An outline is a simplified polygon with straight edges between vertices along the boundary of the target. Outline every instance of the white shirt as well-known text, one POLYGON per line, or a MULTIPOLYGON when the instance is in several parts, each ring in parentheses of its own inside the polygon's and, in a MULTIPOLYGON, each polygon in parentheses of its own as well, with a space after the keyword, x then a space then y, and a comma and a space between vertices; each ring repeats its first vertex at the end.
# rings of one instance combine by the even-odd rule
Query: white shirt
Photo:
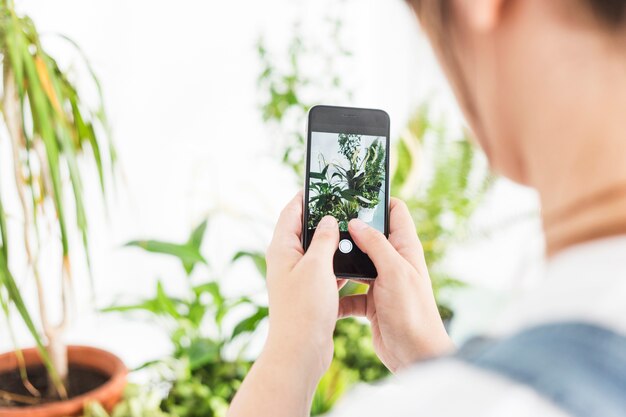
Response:
MULTIPOLYGON (((476 417, 556 417, 569 415, 530 388, 500 376, 453 359, 417 364, 396 377, 389 379, 378 385, 358 385, 336 409, 332 417, 416 417, 420 416, 437 417, 469 416, 476 417)), ((486 329, 485 334, 501 337, 515 333, 524 328, 543 323, 567 320, 579 320, 599 324, 626 336, 626 235, 582 244, 563 251, 547 262, 545 279, 541 286, 513 303, 492 328, 486 329)))

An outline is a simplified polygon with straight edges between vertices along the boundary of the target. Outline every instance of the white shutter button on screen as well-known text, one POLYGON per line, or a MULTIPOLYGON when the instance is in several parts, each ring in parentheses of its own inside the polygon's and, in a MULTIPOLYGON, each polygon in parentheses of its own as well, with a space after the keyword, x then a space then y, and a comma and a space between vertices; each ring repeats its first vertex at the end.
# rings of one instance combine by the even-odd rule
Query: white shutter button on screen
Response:
POLYGON ((351 241, 347 239, 344 239, 339 242, 339 249, 342 253, 346 254, 350 252, 353 248, 353 245, 351 241))

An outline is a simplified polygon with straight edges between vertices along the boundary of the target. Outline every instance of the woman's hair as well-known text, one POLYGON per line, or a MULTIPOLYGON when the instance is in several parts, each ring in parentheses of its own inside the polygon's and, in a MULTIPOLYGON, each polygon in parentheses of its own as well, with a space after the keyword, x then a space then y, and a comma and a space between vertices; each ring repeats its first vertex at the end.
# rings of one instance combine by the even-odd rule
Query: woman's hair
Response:
MULTIPOLYGON (((594 15, 603 23, 613 28, 626 24, 626 0, 578 0, 580 3, 584 3, 584 6, 589 8, 594 15)), ((433 8, 438 10, 441 19, 447 17, 446 9, 448 8, 450 0, 408 0, 415 8, 420 15, 424 8, 424 3, 430 1, 434 1, 438 3, 438 7, 433 8)))
POLYGON ((626 0, 583 0, 593 11, 596 16, 606 23, 614 27, 624 24, 626 19, 626 0))

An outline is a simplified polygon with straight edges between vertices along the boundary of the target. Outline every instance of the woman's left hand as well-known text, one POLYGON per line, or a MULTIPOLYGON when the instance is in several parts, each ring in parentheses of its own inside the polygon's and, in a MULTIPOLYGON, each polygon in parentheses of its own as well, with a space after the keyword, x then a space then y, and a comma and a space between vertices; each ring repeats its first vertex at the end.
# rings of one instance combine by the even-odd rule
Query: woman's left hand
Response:
POLYGON ((229 408, 228 417, 266 416, 277 417, 306 417, 310 415, 310 407, 317 384, 330 365, 333 354, 333 342, 332 337, 339 310, 338 284, 333 271, 333 257, 338 245, 339 233, 337 221, 331 216, 324 217, 319 223, 310 246, 305 255, 301 243, 302 220, 303 208, 302 193, 299 193, 283 210, 278 221, 267 255, 267 284, 269 296, 269 335, 262 352, 243 382, 229 408))
POLYGON ((313 239, 306 253, 303 250, 301 240, 303 205, 302 193, 298 193, 282 211, 267 253, 267 284, 269 296, 269 333, 266 346, 264 350, 281 355, 295 355, 294 364, 308 367, 307 378, 311 378, 313 389, 330 364, 333 354, 333 341, 332 337, 338 315, 338 288, 342 282, 337 280, 333 270, 333 257, 338 246, 339 234, 337 221, 331 216, 324 217, 317 226, 313 239))

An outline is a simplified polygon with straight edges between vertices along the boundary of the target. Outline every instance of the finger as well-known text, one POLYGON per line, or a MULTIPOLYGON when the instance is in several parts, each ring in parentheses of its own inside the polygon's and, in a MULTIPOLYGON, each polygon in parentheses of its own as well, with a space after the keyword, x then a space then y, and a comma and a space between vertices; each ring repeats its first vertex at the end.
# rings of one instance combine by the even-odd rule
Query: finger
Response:
POLYGON ((364 222, 358 219, 352 219, 349 223, 349 231, 350 235, 357 245, 359 249, 368 255, 376 267, 379 272, 392 266, 402 259, 400 256, 384 235, 364 222))
POLYGON ((339 319, 349 317, 366 317, 367 313, 368 301, 367 294, 359 294, 355 295, 351 295, 342 297, 339 301, 339 305, 338 316, 339 319))
POLYGON ((280 239, 282 242, 285 238, 299 241, 302 229, 302 212, 303 208, 302 193, 301 191, 294 196, 281 212, 274 231, 274 239, 280 239))
POLYGON ((348 280, 346 279, 337 279, 337 287, 339 291, 341 289, 347 284, 348 280))
POLYGON ((330 265, 332 266, 332 260, 336 250, 337 250, 339 239, 339 234, 338 223, 334 217, 327 215, 319 222, 316 228, 310 245, 305 256, 307 258, 313 258, 317 259, 328 260, 330 265))
POLYGON ((275 262, 283 262, 292 267, 301 258, 304 253, 300 239, 302 228, 302 192, 298 192, 290 202, 285 207, 281 212, 275 228, 272 240, 268 249, 268 261, 275 262))
POLYGON ((413 265, 417 269, 425 268, 426 265, 423 254, 423 249, 416 232, 415 224, 406 204, 404 201, 392 197, 390 204, 390 230, 389 241, 399 254, 413 265))

